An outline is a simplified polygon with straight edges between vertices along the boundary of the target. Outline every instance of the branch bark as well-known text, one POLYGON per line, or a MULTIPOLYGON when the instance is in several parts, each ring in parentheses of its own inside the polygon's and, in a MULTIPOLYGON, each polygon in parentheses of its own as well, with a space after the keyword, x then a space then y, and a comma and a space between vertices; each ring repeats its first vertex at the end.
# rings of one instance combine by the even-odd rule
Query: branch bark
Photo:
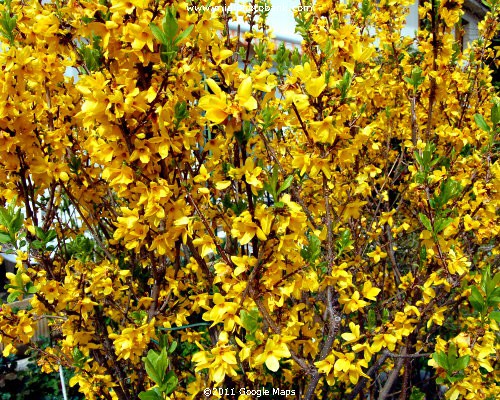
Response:
POLYGON ((378 400, 385 400, 389 395, 390 391, 398 376, 405 362, 405 357, 407 350, 404 346, 401 350, 400 355, 404 357, 399 357, 396 363, 379 395, 378 400))

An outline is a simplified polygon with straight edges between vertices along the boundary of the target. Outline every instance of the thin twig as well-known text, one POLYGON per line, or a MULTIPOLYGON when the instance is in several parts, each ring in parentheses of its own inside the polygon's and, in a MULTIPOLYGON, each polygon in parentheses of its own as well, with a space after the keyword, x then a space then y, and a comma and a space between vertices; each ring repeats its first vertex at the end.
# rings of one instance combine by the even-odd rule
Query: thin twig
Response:
POLYGON ((75 208, 95 240, 103 251, 106 256, 109 260, 109 261, 113 261, 113 256, 106 248, 91 224, 89 222, 80 209, 77 201, 65 185, 61 181, 60 183, 62 187, 68 196, 72 204, 75 208))
POLYGON ((404 357, 399 357, 395 365, 383 387, 379 395, 378 400, 385 400, 388 396, 393 385, 398 377, 399 373, 403 366, 405 359, 406 351, 406 347, 403 347, 399 355, 404 357))

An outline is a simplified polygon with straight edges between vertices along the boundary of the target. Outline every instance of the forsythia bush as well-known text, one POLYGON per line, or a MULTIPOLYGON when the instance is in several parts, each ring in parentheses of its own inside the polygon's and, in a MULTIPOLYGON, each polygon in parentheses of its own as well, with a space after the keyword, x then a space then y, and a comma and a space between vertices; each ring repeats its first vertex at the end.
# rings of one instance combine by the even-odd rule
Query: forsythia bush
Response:
POLYGON ((51 328, 51 346, 38 354, 45 372, 63 366, 74 370, 72 381, 88 399, 149 399, 252 398, 265 393, 274 398, 321 399, 407 398, 492 399, 500 397, 498 382, 500 274, 495 274, 500 263, 500 101, 493 88, 487 60, 496 57, 490 41, 498 34, 499 0, 488 0, 489 12, 479 26, 481 38, 463 50, 454 38, 462 13, 460 0, 432 0, 419 7, 420 28, 414 39, 400 35, 411 0, 303 1, 314 8, 295 12, 298 32, 304 37, 300 51, 275 45, 266 22, 266 1, 249 1, 254 8, 245 15, 251 31, 231 36, 227 24, 236 17, 222 8, 193 10, 193 5, 227 6, 233 1, 93 0, 2 0, 0 7, 0 199, 0 241, 4 252, 16 254, 17 274, 9 274, 9 298, 0 310, 0 338, 5 356, 33 337, 37 321, 45 317, 51 328), (31 296, 31 307, 20 311, 7 303, 31 296))

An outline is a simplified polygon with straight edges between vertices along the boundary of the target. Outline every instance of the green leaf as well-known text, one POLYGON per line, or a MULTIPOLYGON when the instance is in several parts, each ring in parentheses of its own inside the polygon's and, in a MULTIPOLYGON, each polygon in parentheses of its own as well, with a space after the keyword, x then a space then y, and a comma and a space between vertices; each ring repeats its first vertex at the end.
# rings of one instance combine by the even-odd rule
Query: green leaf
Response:
POLYGON ((240 315, 241 320, 244 328, 246 329, 249 334, 253 334, 259 329, 260 325, 260 316, 259 312, 257 308, 255 308, 249 311, 249 312, 245 310, 241 310, 240 315))
POLYGON ((44 248, 44 243, 42 241, 36 240, 32 242, 31 245, 34 249, 42 249, 43 246, 44 248))
POLYGON ((187 109, 187 104, 185 101, 181 101, 176 103, 174 109, 174 117, 176 121, 176 126, 178 127, 180 123, 181 122, 189 116, 188 107, 187 109))
POLYGON ((409 400, 425 400, 425 395, 419 388, 414 386, 412 388, 409 400))
POLYGON ((82 368, 87 360, 88 358, 83 354, 79 348, 75 347, 72 352, 73 361, 73 365, 77 367, 82 368))
POLYGON ((38 288, 35 286, 30 282, 27 287, 27 293, 32 294, 34 294, 38 292, 38 288))
POLYGON ((419 213, 418 215, 420 220, 425 228, 429 231, 433 231, 431 223, 428 217, 422 213, 419 213))
POLYGON ((461 192, 462 188, 459 182, 451 179, 447 179, 441 186, 440 201, 442 206, 443 206, 451 199, 457 196, 461 192))
POLYGON ((342 232, 339 239, 336 243, 338 255, 341 255, 353 242, 353 240, 351 240, 351 233, 349 229, 346 229, 342 231, 342 232))
MULTIPOLYGON (((158 337, 158 343, 157 343, 160 349, 165 348, 167 349, 169 346, 169 342, 168 335, 164 334, 159 334, 158 337)), ((147 320, 147 313, 145 313, 145 316, 147 320)))
POLYGON ((496 102, 492 108, 491 111, 491 118, 494 128, 500 123, 500 102, 496 102))
POLYGON ((500 282, 500 273, 496 273, 494 277, 492 279, 490 274, 489 279, 485 282, 484 292, 486 293, 487 297, 488 296, 493 293, 499 284, 500 282))
POLYGON ((15 34, 14 36, 14 30, 16 26, 17 15, 11 16, 9 10, 4 10, 2 14, 2 18, 0 20, 0 34, 6 38, 12 46, 14 43, 15 34))
POLYGON ((411 77, 405 77, 403 78, 405 81, 413 86, 415 91, 416 91, 421 84, 422 84, 425 79, 426 78, 422 76, 422 69, 418 66, 417 66, 413 68, 411 75, 411 77))
POLYGON ((41 228, 37 226, 36 225, 35 230, 36 237, 43 241, 45 240, 45 233, 42 228, 41 228))
POLYGON ((289 188, 294 179, 293 175, 289 175, 291 176, 288 176, 279 188, 277 193, 278 195, 289 188))
POLYGON ((195 26, 191 25, 190 26, 178 35, 174 42, 176 44, 180 43, 182 41, 189 36, 189 35, 192 31, 194 27, 195 26))
POLYGON ((481 275, 481 281, 480 286, 484 293, 487 294, 490 292, 488 290, 489 282, 491 282, 491 270, 490 265, 486 265, 483 269, 481 275))
POLYGON ((372 11, 373 8, 371 3, 370 0, 362 0, 361 7, 361 14, 364 20, 365 19, 366 19, 371 15, 372 11))
POLYGON ((271 176, 268 178, 267 182, 264 183, 264 189, 273 197, 274 201, 277 201, 278 193, 277 194, 278 173, 278 168, 276 164, 273 168, 271 176))
POLYGON ((471 289, 471 294, 469 297, 469 302, 477 312, 482 312, 484 305, 484 299, 480 292, 479 291, 474 285, 471 289))
POLYGON ((11 232, 15 234, 16 233, 18 233, 21 229, 23 225, 24 216, 21 212, 21 210, 18 210, 15 215, 11 222, 11 232))
POLYGON ((150 23, 149 26, 151 31, 153 35, 161 44, 166 45, 168 44, 168 40, 166 35, 165 34, 156 24, 152 23, 150 23))
POLYGON ((388 320, 390 316, 389 310, 387 308, 383 308, 382 313, 382 323, 386 323, 388 320))
POLYGON ((449 366, 448 359, 447 355, 443 352, 436 352, 432 354, 432 357, 437 364, 442 368, 446 370, 449 370, 449 366))
POLYGON ((154 388, 147 391, 144 391, 139 394, 139 399, 144 400, 163 400, 163 397, 160 392, 158 388, 154 388))
POLYGON ((173 371, 168 371, 168 372, 165 377, 164 383, 161 385, 159 389, 167 395, 171 394, 176 388, 178 384, 178 379, 177 377, 173 371))
POLYGON ((173 341, 170 346, 168 350, 168 354, 172 354, 176 349, 178 345, 178 342, 177 341, 173 341))
POLYGON ((12 241, 12 239, 9 233, 1 231, 0 232, 0 243, 4 244, 11 243, 12 241))
POLYGON ((455 375, 448 375, 446 379, 451 383, 453 383, 463 379, 465 376, 466 375, 462 372, 458 373, 453 374, 455 375))
POLYGON ((479 114, 475 114, 474 117, 475 121, 479 128, 483 130, 484 131, 489 133, 491 129, 487 123, 486 122, 483 116, 479 114))
POLYGON ((454 219, 452 218, 438 218, 435 224, 434 228, 434 232, 437 234, 443 230, 447 227, 452 223, 454 219))
POLYGON ((52 229, 48 231, 45 238, 45 242, 49 242, 55 239, 57 235, 56 231, 53 229, 52 229))
POLYGON ((173 42, 178 30, 178 25, 176 17, 176 12, 174 8, 169 8, 167 7, 165 16, 163 20, 163 30, 167 38, 168 42, 174 43, 173 42))
POLYGON ((367 327, 369 330, 373 330, 375 328, 376 324, 376 315, 374 310, 373 309, 369 309, 368 311, 367 318, 367 327))
POLYGON ((487 298, 487 299, 486 303, 487 307, 496 307, 500 302, 500 294, 496 294, 487 298))
POLYGON ((160 382, 156 382, 159 384, 165 382, 165 376, 169 363, 169 361, 166 348, 162 348, 158 357, 156 360, 156 364, 155 366, 157 374, 160 376, 160 382))
POLYGON ((447 358, 448 356, 448 362, 450 366, 451 367, 452 367, 454 359, 455 361, 457 357, 457 351, 456 346, 454 343, 450 343, 448 349, 447 358), (450 362, 451 361, 453 362, 450 362))
POLYGON ((0 225, 2 225, 7 228, 8 228, 10 224, 10 220, 8 210, 4 209, 5 208, 0 208, 0 225))
POLYGON ((416 160, 419 165, 423 166, 424 162, 422 157, 420 155, 418 151, 414 151, 414 156, 416 160))
POLYGON ((490 320, 493 320, 497 322, 498 323, 500 323, 500 311, 492 311, 489 315, 490 320))
POLYGON ((276 165, 273 166, 272 174, 271 178, 270 183, 273 189, 274 193, 276 193, 276 187, 277 189, 279 171, 278 170, 278 166, 276 165))
POLYGON ((468 355, 464 355, 466 356, 459 357, 459 358, 455 360, 454 364, 451 366, 451 370, 454 372, 460 371, 465 369, 468 365, 470 360, 470 356, 468 355))
POLYGON ((7 302, 10 303, 15 301, 23 294, 22 291, 17 290, 9 294, 9 296, 7 298, 7 302))
POLYGON ((439 385, 447 384, 446 383, 446 382, 445 378, 441 377, 439 377, 436 379, 436 383, 439 385))
POLYGON ((313 234, 312 234, 310 235, 309 236, 309 242, 308 246, 307 246, 302 249, 300 253, 303 259, 311 263, 312 263, 320 256, 321 252, 321 242, 319 238, 313 234))
MULTIPOLYGON (((162 354, 165 354, 166 359, 166 354, 164 348, 159 354, 153 350, 148 351, 147 357, 143 357, 143 361, 145 364, 145 368, 148 375, 155 383, 159 385, 162 384, 166 369, 167 365, 163 367, 164 363, 161 359, 162 354)), ((168 364, 168 358, 167 361, 168 364)))

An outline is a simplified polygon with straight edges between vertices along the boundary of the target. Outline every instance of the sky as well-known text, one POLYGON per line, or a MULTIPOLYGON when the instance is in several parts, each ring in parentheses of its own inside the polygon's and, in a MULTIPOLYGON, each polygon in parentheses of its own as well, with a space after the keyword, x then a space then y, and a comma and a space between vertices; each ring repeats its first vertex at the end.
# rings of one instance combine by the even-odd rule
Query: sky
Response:
MULTIPOLYGON (((295 29, 295 21, 293 15, 293 8, 300 5, 300 0, 269 0, 272 6, 268 18, 268 25, 273 29, 275 36, 288 37, 294 39, 300 43, 302 39, 299 34, 294 33, 295 29)), ((417 1, 410 7, 411 11, 407 19, 407 24, 403 30, 403 35, 408 36, 413 36, 418 26, 418 3, 417 1)), ((251 4, 251 0, 240 0, 240 3, 244 5, 251 4)), ((245 25, 240 18, 239 22, 243 30, 245 25)))
MULTIPOLYGON (((268 18, 268 24, 277 36, 284 36, 292 38, 299 42, 303 39, 300 36, 294 33, 295 27, 295 22, 292 9, 300 4, 300 0, 271 0, 270 2, 272 5, 268 18)), ((239 0, 242 5, 251 4, 251 1, 239 0)), ((242 23, 242 19, 240 17, 239 22, 243 30, 246 24, 242 23)))

